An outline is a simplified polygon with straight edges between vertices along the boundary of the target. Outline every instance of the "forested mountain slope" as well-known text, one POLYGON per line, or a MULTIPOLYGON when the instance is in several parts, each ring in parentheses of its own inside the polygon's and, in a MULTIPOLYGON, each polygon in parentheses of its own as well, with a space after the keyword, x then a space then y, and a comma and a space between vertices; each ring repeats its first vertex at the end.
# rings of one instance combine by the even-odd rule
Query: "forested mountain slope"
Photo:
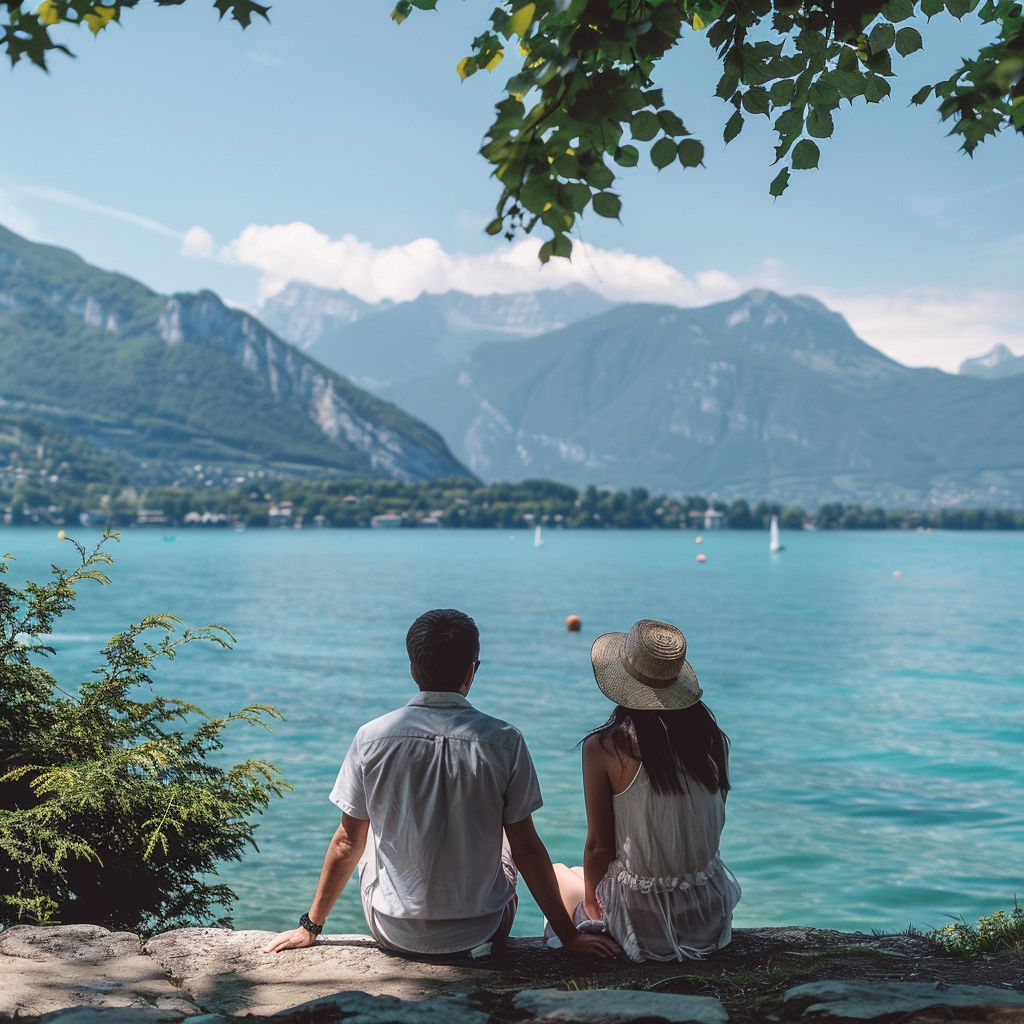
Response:
POLYGON ((813 507, 825 500, 852 500, 913 507, 928 504, 1024 505, 1024 377, 985 380, 899 365, 856 337, 841 316, 812 299, 753 291, 735 300, 697 309, 632 304, 532 340, 478 347, 459 367, 388 390, 386 395, 442 431, 455 453, 486 481, 546 476, 580 485, 642 486, 674 492, 767 497, 813 507))
POLYGON ((436 432, 392 405, 374 397, 289 345, 251 316, 227 307, 212 291, 163 297, 128 277, 94 268, 70 252, 30 242, 0 227, 0 400, 8 413, 29 413, 59 424, 118 458, 138 478, 172 482, 201 464, 207 478, 261 467, 300 475, 338 473, 408 480, 440 478, 466 472, 436 432))

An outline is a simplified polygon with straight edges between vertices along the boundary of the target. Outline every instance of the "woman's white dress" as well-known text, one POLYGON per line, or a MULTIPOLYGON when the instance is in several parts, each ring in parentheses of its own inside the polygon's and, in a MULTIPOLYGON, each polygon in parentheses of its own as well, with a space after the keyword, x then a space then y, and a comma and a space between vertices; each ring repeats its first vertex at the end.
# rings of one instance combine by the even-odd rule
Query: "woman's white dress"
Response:
POLYGON ((733 910, 741 895, 740 885, 719 857, 720 838, 725 822, 725 801, 721 792, 711 793, 702 783, 686 776, 683 794, 656 794, 642 764, 631 785, 614 799, 616 856, 596 890, 607 930, 633 961, 694 958, 730 943, 733 910))

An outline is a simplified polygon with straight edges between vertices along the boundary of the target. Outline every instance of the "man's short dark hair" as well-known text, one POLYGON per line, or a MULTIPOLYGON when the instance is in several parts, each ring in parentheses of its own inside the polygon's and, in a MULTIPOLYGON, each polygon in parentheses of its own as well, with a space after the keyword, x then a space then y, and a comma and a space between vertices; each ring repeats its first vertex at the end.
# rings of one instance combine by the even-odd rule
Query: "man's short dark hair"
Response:
POLYGON ((479 658, 479 632, 473 619, 457 609, 434 609, 425 613, 415 620, 407 634, 406 642, 412 676, 422 690, 441 692, 453 692, 458 690, 464 682, 469 667, 479 658))

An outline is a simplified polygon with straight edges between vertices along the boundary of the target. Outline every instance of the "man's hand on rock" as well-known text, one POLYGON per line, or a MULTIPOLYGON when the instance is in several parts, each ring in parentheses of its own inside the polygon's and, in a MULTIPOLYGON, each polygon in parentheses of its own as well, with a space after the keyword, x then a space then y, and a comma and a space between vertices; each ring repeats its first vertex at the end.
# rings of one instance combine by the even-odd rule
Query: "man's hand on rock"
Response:
POLYGON ((562 943, 563 951, 577 955, 596 956, 602 958, 617 959, 621 954, 621 949, 615 941, 603 935, 597 934, 577 933, 562 943))
POLYGON ((274 953, 289 949, 300 948, 311 946, 316 941, 316 937, 305 928, 300 926, 294 929, 279 933, 264 946, 262 952, 267 953, 274 953))

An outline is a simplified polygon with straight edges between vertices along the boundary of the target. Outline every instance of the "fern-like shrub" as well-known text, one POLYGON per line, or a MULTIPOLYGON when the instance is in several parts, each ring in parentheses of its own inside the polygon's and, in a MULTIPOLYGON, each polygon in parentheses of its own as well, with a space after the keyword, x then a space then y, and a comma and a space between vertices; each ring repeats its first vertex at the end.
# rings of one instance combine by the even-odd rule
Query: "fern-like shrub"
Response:
POLYGON ((113 560, 104 548, 118 536, 108 532, 92 552, 73 541, 80 563, 72 571, 53 566, 51 581, 13 589, 3 580, 13 556, 0 557, 0 923, 90 923, 146 933, 187 924, 226 923, 236 894, 215 879, 218 863, 239 858, 254 841, 254 816, 288 788, 272 764, 250 759, 225 770, 209 760, 223 746, 223 730, 235 721, 269 728, 269 720, 282 717, 270 706, 252 705, 224 718, 210 718, 193 704, 153 695, 151 673, 159 659, 173 660, 182 646, 199 640, 230 648, 234 637, 219 625, 178 633, 179 620, 169 615, 150 615, 110 639, 102 653, 102 663, 74 694, 63 689, 39 663, 57 652, 47 643, 54 621, 74 609, 76 587, 86 581, 110 583, 102 568, 113 560))

